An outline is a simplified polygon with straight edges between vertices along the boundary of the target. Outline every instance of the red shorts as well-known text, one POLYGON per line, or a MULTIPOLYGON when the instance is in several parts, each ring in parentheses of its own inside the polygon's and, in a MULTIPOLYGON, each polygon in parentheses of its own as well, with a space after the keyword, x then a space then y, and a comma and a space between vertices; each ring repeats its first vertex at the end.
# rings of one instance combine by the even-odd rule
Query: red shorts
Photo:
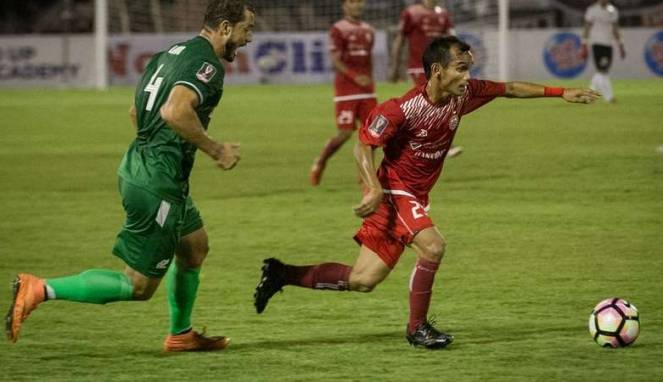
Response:
POLYGON ((391 268, 395 266, 404 250, 405 246, 411 244, 416 234, 425 229, 435 225, 427 214, 425 206, 412 195, 400 195, 386 194, 376 212, 364 219, 362 226, 354 236, 355 241, 360 245, 364 245, 373 251, 391 268))
POLYGON ((357 127, 357 120, 361 125, 367 119, 371 110, 378 105, 376 98, 365 98, 356 100, 340 101, 335 102, 336 120, 337 128, 344 130, 355 130, 357 127))

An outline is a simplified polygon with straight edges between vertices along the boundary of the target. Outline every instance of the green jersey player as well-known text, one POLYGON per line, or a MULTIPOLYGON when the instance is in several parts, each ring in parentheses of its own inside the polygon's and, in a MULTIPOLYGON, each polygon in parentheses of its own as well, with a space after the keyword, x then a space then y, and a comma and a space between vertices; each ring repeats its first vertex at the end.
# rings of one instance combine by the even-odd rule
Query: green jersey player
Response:
POLYGON ((102 304, 128 300, 148 300, 156 290, 162 278, 166 274, 171 321, 170 332, 164 343, 165 351, 220 350, 228 347, 229 339, 221 336, 209 337, 191 330, 191 314, 198 288, 200 267, 208 252, 208 238, 199 214, 189 194, 189 178, 197 148, 208 155, 224 170, 231 170, 239 161, 239 145, 217 142, 206 134, 210 115, 219 102, 223 92, 224 67, 220 60, 233 61, 237 48, 250 43, 254 24, 254 11, 242 0, 211 0, 207 8, 203 28, 199 36, 158 53, 149 61, 136 89, 134 102, 130 109, 130 115, 137 132, 118 169, 120 194, 127 217, 113 248, 113 253, 127 263, 124 272, 99 269, 91 269, 73 276, 45 279, 26 273, 20 273, 14 282, 12 305, 6 318, 7 337, 13 342, 17 341, 22 323, 40 303, 53 299, 102 304))

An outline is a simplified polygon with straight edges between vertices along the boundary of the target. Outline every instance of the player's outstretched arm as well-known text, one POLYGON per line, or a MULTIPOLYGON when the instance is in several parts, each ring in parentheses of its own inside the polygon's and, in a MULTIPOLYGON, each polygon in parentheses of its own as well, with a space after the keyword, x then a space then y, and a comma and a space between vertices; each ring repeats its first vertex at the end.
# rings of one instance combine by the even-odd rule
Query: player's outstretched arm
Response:
POLYGON ((525 82, 507 82, 505 85, 505 97, 524 98, 551 97, 561 97, 568 102, 577 103, 592 103, 601 96, 600 93, 590 89, 572 88, 550 87, 542 85, 525 82))
POLYGON ((363 197, 359 205, 353 207, 355 214, 360 217, 365 217, 370 215, 376 211, 383 197, 383 191, 380 183, 377 177, 374 161, 373 148, 365 144, 358 140, 354 148, 354 154, 361 178, 368 190, 363 197))
POLYGON ((180 136, 214 159, 219 167, 225 170, 230 170, 236 165, 240 158, 239 153, 239 144, 231 143, 219 143, 209 137, 196 113, 195 108, 198 104, 198 97, 196 93, 188 87, 181 85, 177 85, 172 89, 166 102, 160 109, 160 114, 164 121, 180 136))

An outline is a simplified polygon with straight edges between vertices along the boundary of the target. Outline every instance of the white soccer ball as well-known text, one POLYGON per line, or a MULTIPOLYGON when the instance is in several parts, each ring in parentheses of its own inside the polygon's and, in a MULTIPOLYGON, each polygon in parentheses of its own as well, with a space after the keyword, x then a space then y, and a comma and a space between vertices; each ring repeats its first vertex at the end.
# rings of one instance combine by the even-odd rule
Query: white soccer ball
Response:
POLYGON ((638 337, 640 330, 639 312, 636 307, 625 300, 618 298, 609 298, 598 303, 594 308, 589 317, 589 330, 592 337, 600 346, 614 348, 627 346, 633 343, 638 337))

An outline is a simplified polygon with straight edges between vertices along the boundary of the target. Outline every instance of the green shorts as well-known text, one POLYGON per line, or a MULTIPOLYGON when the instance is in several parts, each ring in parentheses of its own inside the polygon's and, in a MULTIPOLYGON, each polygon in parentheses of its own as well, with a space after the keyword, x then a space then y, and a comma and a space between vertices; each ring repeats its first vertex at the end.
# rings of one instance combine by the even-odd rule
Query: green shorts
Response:
POLYGON ((113 254, 121 258, 128 266, 146 276, 160 278, 165 274, 174 255, 181 237, 185 236, 203 227, 203 222, 197 209, 191 197, 187 197, 184 203, 174 203, 167 201, 148 191, 124 181, 120 177, 119 186, 123 205, 127 217, 122 229, 118 234, 113 250, 113 254))

